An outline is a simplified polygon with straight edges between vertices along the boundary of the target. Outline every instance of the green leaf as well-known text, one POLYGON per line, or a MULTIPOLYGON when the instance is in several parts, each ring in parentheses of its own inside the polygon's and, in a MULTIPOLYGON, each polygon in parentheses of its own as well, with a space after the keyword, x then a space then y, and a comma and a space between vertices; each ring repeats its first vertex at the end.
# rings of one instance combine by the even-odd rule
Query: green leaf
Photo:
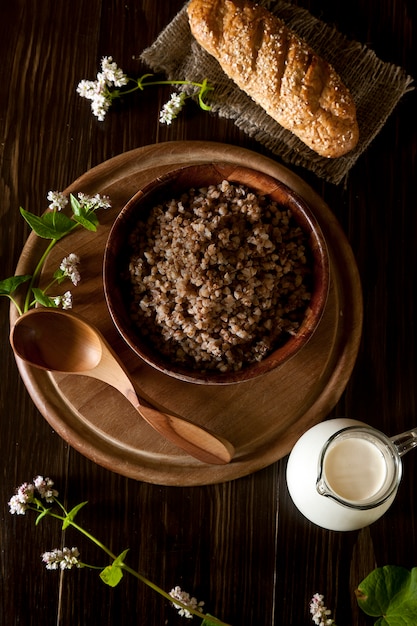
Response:
POLYGON ((82 226, 89 231, 96 232, 99 221, 97 217, 94 212, 90 210, 84 214, 76 215, 73 216, 73 220, 82 226))
POLYGON ((13 276, 6 279, 0 281, 0 295, 6 295, 6 296, 11 294, 16 290, 18 286, 28 281, 32 278, 31 275, 22 275, 20 276, 13 276))
POLYGON ((102 570, 100 577, 104 583, 112 587, 114 587, 122 580, 123 574, 122 568, 124 560, 128 551, 128 549, 120 554, 113 562, 113 563, 102 570))
POLYGON ((73 220, 88 230, 94 232, 96 232, 99 221, 93 210, 87 206, 79 202, 79 200, 72 194, 70 194, 70 199, 71 207, 73 211, 73 220))
POLYGON ((359 606, 368 615, 379 618, 374 624, 380 626, 415 626, 417 611, 417 567, 410 571, 402 567, 388 565, 374 570, 361 582, 355 592, 359 606))
POLYGON ((113 565, 109 565, 101 571, 100 576, 101 580, 106 584, 111 587, 117 586, 121 580, 123 576, 123 572, 120 568, 113 565))
POLYGON ((62 212, 56 211, 50 211, 45 213, 41 216, 37 216, 21 208, 19 209, 23 217, 35 233, 39 236, 43 238, 56 240, 60 239, 69 233, 74 227, 74 221, 62 212))
POLYGON ((125 558, 129 550, 130 549, 126 549, 114 560, 113 565, 119 566, 123 565, 124 561, 125 558))
POLYGON ((67 278, 67 273, 66 275, 65 271, 60 268, 59 268, 54 272, 53 276, 59 285, 60 284, 67 278))
POLYGON ((69 526, 76 516, 82 507, 83 508, 88 502, 89 501, 85 501, 75 506, 72 510, 68 512, 64 520, 62 525, 62 529, 64 530, 69 526))
POLYGON ((201 626, 218 626, 218 622, 214 621, 209 618, 213 616, 211 616, 207 614, 205 618, 201 624, 201 626))
POLYGON ((80 211, 81 207, 81 205, 77 197, 72 194, 70 194, 70 204, 74 215, 78 215, 80 211))
POLYGON ((36 302, 42 306, 50 308, 57 308, 57 307, 53 299, 47 296, 41 289, 33 287, 32 290, 33 295, 36 302))

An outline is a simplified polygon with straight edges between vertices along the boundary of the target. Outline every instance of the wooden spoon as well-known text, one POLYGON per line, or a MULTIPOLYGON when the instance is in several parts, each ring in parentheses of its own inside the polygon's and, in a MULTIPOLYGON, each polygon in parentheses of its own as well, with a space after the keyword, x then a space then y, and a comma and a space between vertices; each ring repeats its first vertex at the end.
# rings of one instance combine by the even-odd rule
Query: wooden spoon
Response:
POLYGON ((16 355, 34 367, 46 370, 92 377, 111 385, 123 394, 131 403, 142 417, 159 433, 192 456, 204 462, 212 464, 225 464, 230 462, 235 452, 232 444, 183 418, 161 412, 140 402, 132 383, 124 367, 115 353, 101 334, 93 325, 76 315, 59 309, 37 308, 29 311, 17 319, 10 333, 10 342, 16 355))

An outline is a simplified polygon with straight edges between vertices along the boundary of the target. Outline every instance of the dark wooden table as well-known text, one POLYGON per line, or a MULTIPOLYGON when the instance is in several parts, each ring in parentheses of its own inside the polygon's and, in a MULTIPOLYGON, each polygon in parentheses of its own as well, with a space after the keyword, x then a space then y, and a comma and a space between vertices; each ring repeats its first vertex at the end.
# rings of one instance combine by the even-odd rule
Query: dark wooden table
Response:
MULTIPOLYGON (((64 544, 78 545, 86 562, 98 559, 96 550, 67 530, 63 539, 59 525, 48 519, 35 528, 33 520, 9 515, 7 503, 16 486, 38 474, 50 475, 71 504, 89 500, 81 518, 86 527, 117 552, 130 547, 129 563, 165 589, 178 585, 204 600, 208 611, 235 625, 309 624, 308 603, 314 592, 323 593, 340 626, 373 624, 357 608, 353 589, 376 566, 395 564, 410 568, 417 565, 416 454, 404 458, 404 476, 396 502, 382 519, 362 531, 343 533, 321 530, 302 517, 291 502, 285 483, 286 458, 252 475, 228 483, 201 487, 167 487, 138 482, 104 469, 75 451, 54 432, 35 407, 18 373, 9 343, 9 301, 1 298, 0 409, 1 482, 0 493, 0 625, 138 624, 159 626, 183 622, 171 606, 146 587, 127 577, 115 590, 102 585, 95 571, 48 572, 41 563, 40 553, 64 544)), ((39 214, 45 210, 48 189, 63 189, 91 167, 125 151, 156 142, 189 139, 214 140, 239 145, 269 156, 268 151, 239 131, 232 123, 193 109, 170 127, 159 126, 156 117, 169 92, 156 89, 122 104, 100 124, 74 90, 80 78, 94 78, 101 56, 111 54, 128 74, 138 75, 141 69, 137 57, 182 6, 182 0, 147 0, 55 2, 51 0, 0 0, 0 155, 1 277, 12 275, 29 231, 19 214, 19 206, 39 214)), ((346 185, 332 186, 305 170, 296 171, 329 203, 351 243, 362 279, 364 302, 363 336, 354 373, 332 416, 349 414, 394 435, 417 423, 417 317, 416 94, 406 94, 376 139, 350 172, 346 185)), ((302 5, 349 36, 370 46, 381 59, 402 66, 410 75, 417 76, 417 6, 414 0, 356 0, 346 3, 299 1, 302 5)))

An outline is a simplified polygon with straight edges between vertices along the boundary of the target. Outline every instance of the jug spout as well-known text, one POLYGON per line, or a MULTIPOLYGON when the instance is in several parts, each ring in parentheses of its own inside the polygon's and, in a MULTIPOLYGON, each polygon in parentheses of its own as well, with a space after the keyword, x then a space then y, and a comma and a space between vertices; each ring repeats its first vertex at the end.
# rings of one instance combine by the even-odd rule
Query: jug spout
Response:
POLYGON ((400 456, 404 455, 409 451, 417 446, 417 427, 413 429, 400 434, 390 439, 396 448, 400 456))
POLYGON ((319 475, 317 479, 316 485, 316 489, 319 495, 326 496, 330 496, 334 495, 332 493, 327 486, 325 481, 323 477, 319 475))

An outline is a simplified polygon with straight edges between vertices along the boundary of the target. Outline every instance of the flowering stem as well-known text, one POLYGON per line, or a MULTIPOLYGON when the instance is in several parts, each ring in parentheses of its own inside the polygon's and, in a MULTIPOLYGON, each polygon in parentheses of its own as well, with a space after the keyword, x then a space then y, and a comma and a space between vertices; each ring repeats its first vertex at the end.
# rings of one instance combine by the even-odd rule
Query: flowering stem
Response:
POLYGON ((47 286, 43 289, 43 292, 46 294, 57 281, 57 279, 55 278, 49 282, 47 286))
MULTIPOLYGON (((166 592, 161 588, 145 577, 124 563, 121 564, 122 569, 129 573, 148 586, 168 600, 173 604, 173 598, 166 592)), ((179 600, 175 599, 174 603, 184 609, 198 617, 204 620, 206 616, 202 613, 191 607, 180 602, 179 600)), ((219 620, 215 618, 210 618, 214 623, 225 626, 230 626, 219 620)))
POLYGON ((70 521, 70 525, 81 533, 91 541, 94 543, 108 555, 114 561, 117 557, 115 554, 97 539, 87 531, 81 527, 73 521, 70 521))
MULTIPOLYGON (((204 620, 207 616, 195 609, 182 603, 176 599, 174 600, 168 593, 141 574, 123 562, 119 565, 122 569, 132 575, 175 605, 177 605, 191 613, 197 617, 204 620)), ((113 561, 117 558, 115 554, 95 537, 86 530, 70 519, 69 523, 72 527, 82 534, 96 545, 108 555, 113 561)), ((210 620, 213 624, 217 624, 220 626, 230 626, 230 625, 214 617, 210 616, 210 620)), ((64 522, 68 517, 49 512, 48 515, 64 522)), ((62 504, 55 498, 56 503, 66 512, 62 504)))
POLYGON ((186 80, 163 80, 149 81, 143 80, 153 75, 151 74, 146 74, 138 79, 129 78, 128 81, 135 83, 135 87, 122 91, 118 91, 108 92, 111 99, 130 94, 138 90, 143 91, 146 86, 179 86, 184 85, 199 88, 198 96, 199 104, 202 109, 208 111, 210 110, 210 106, 206 105, 203 99, 206 93, 213 90, 213 87, 209 86, 206 80, 202 83, 186 80))
MULTIPOLYGON (((68 520, 68 514, 65 508, 57 498, 54 498, 54 500, 57 504, 63 511, 65 515, 64 516, 48 511, 48 515, 63 522, 68 521, 69 524, 94 543, 108 555, 113 561, 118 557, 113 553, 103 544, 86 530, 80 526, 72 520, 68 520)), ((45 510, 45 507, 40 503, 41 507, 45 510)))
POLYGON ((31 279, 29 285, 26 296, 24 305, 23 312, 27 312, 32 304, 30 299, 32 291, 32 287, 33 287, 38 278, 44 263, 49 253, 56 243, 58 239, 52 239, 40 259, 34 271, 31 279))
MULTIPOLYGON (((32 275, 26 295, 24 305, 23 312, 27 312, 35 302, 30 299, 31 297, 32 289, 37 281, 39 277, 41 271, 47 257, 59 239, 53 238, 50 242, 38 262, 32 275)), ((68 234, 77 228, 79 225, 76 221, 73 226, 70 228, 66 234, 68 234)), ((50 288, 55 281, 55 278, 47 287, 44 291, 44 294, 50 288)))
MULTIPOLYGON (((122 569, 132 575, 172 603, 172 602, 196 616, 204 620, 207 617, 203 613, 189 606, 182 603, 178 599, 173 600, 172 596, 157 585, 123 562, 119 565, 122 569)), ((110 550, 96 538, 87 531, 73 521, 70 521, 70 525, 94 543, 106 553, 113 561, 118 557, 110 550)), ((210 617, 210 621, 221 626, 231 626, 214 617, 210 617)), ((52 514, 55 517, 63 520, 66 518, 52 514)))
POLYGON ((147 73, 136 79, 127 76, 117 65, 111 56, 102 58, 101 67, 101 72, 98 73, 95 81, 81 80, 77 87, 77 91, 80 96, 91 101, 91 108, 94 115, 102 122, 105 118, 106 114, 114 99, 130 94, 138 90, 143 91, 145 87, 151 86, 176 85, 190 86, 199 90, 194 94, 182 92, 182 100, 175 103, 175 110, 169 109, 169 115, 160 116, 161 123, 170 124, 177 115, 185 99, 197 96, 199 105, 202 110, 208 111, 212 108, 204 102, 206 94, 214 89, 205 78, 202 83, 188 80, 146 80, 154 77, 152 73, 147 73), (134 87, 123 89, 133 83, 134 87))
POLYGON ((44 553, 41 558, 47 565, 47 569, 57 569, 58 565, 63 569, 70 569, 75 565, 79 567, 86 567, 101 570, 100 577, 107 584, 113 587, 118 584, 123 576, 123 572, 127 572, 156 592, 177 608, 187 617, 195 616, 202 620, 205 625, 232 626, 215 617, 204 613, 199 609, 204 603, 197 603, 196 598, 190 598, 188 593, 178 593, 182 590, 177 587, 168 593, 144 576, 127 565, 124 560, 128 550, 123 551, 118 557, 111 550, 89 532, 75 522, 74 517, 87 502, 82 502, 68 512, 58 498, 58 492, 53 488, 53 483, 50 479, 37 476, 32 483, 24 483, 16 490, 16 494, 9 501, 10 513, 15 514, 24 514, 28 509, 38 514, 35 524, 39 523, 42 518, 49 516, 62 522, 62 531, 71 526, 101 549, 113 561, 105 567, 91 566, 79 560, 79 552, 77 548, 65 548, 44 553), (43 503, 43 499, 48 503, 53 503, 61 510, 56 512, 50 507, 43 503))
POLYGON ((138 90, 143 90, 143 88, 148 86, 167 85, 173 86, 178 85, 188 85, 194 87, 203 88, 204 84, 196 82, 185 80, 168 80, 148 81, 150 82, 143 81, 141 78, 136 80, 134 79, 128 79, 133 82, 134 82, 136 86, 128 90, 119 93, 123 95, 132 93, 138 90))

